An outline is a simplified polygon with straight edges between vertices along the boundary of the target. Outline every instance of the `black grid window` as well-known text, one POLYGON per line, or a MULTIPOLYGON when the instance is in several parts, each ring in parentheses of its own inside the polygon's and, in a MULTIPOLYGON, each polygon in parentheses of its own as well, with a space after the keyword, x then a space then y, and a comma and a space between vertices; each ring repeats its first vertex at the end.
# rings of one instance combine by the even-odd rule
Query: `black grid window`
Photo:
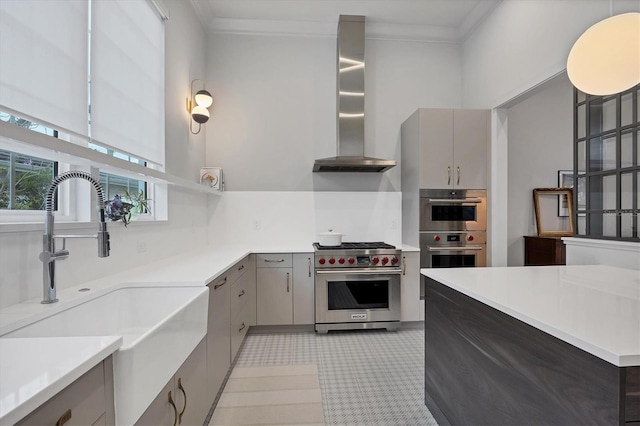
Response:
POLYGON ((615 95, 607 96, 591 96, 574 89, 574 174, 577 178, 574 185, 574 220, 577 225, 575 235, 607 239, 638 241, 640 236, 638 229, 640 206, 640 111, 638 102, 640 95, 640 84, 631 89, 615 95))

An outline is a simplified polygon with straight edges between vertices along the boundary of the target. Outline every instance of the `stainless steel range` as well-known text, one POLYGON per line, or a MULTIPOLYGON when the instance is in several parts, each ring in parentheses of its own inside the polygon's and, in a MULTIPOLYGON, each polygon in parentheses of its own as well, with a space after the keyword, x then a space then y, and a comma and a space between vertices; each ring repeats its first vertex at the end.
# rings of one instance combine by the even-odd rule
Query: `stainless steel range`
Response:
POLYGON ((393 246, 382 242, 350 242, 337 246, 324 246, 314 243, 315 251, 315 330, 319 333, 326 333, 331 330, 382 328, 393 331, 399 327, 401 315, 400 300, 401 268, 401 251, 393 246))

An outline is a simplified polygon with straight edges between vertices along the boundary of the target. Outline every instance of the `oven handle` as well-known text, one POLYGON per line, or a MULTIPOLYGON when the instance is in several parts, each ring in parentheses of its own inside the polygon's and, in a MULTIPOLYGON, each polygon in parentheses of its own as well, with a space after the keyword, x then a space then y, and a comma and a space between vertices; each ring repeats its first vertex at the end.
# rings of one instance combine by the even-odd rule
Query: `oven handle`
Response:
POLYGON ((484 247, 480 246, 469 246, 447 247, 437 247, 427 246, 427 251, 433 252, 436 251, 470 251, 468 250, 475 251, 479 251, 484 249, 484 247))
POLYGON ((343 275, 350 274, 380 275, 399 275, 403 272, 400 268, 388 269, 379 269, 352 269, 330 270, 316 270, 316 274, 322 275, 325 274, 329 275, 332 274, 339 274, 343 275))
POLYGON ((453 203, 457 204, 470 203, 482 203, 482 200, 478 198, 453 199, 433 199, 429 198, 431 199, 427 199, 428 203, 453 203))

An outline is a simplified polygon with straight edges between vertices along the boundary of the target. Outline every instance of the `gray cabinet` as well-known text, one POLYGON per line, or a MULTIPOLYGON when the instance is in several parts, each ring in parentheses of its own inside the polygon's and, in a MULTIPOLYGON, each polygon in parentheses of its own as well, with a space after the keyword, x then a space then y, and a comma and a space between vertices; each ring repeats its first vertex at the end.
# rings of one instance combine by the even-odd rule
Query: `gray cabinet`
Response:
POLYGON ((417 321, 424 320, 424 303, 420 299, 420 273, 419 268, 420 256, 420 252, 403 252, 402 257, 401 303, 401 321, 417 321))
POLYGON ((209 402, 213 401, 222 385, 233 360, 250 326, 256 325, 256 279, 255 256, 250 254, 230 268, 209 284, 209 306, 207 336, 207 362, 207 391, 209 402))
POLYGON ((314 310, 315 306, 314 301, 314 270, 313 253, 295 253, 293 256, 293 324, 315 324, 315 319, 314 310))
POLYGON ((292 281, 293 269, 292 267, 293 261, 291 253, 278 253, 276 254, 257 254, 256 259, 257 319, 257 325, 280 325, 293 324, 293 286, 292 281))
POLYGON ((206 417, 212 401, 208 396, 207 389, 207 362, 207 350, 206 339, 203 339, 189 356, 138 420, 135 425, 161 426, 166 425, 201 425, 206 417))
POLYGON ((108 357, 79 378, 55 396, 16 424, 21 425, 101 425, 114 424, 115 420, 114 410, 112 357, 108 357))
POLYGON ((215 398, 222 383, 231 364, 230 331, 231 316, 230 311, 230 289, 229 274, 227 273, 218 278, 208 285, 209 289, 209 299, 207 333, 207 387, 208 394, 211 401, 215 398))
POLYGON ((476 189, 487 189, 487 169, 488 159, 487 154, 490 138, 490 110, 428 109, 419 109, 406 122, 415 121, 415 125, 403 125, 402 140, 402 149, 411 144, 410 150, 415 150, 418 155, 406 160, 420 163, 415 165, 420 189, 445 189, 449 188, 476 189))

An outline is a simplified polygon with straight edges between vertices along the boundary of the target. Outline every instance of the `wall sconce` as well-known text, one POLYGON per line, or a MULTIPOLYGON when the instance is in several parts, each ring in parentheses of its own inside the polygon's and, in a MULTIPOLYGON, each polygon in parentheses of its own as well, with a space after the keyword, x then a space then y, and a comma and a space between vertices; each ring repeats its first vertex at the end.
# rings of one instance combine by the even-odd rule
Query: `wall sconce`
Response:
POLYGON ((575 43, 568 56, 567 67, 568 76, 573 85, 581 91, 588 94, 601 96, 615 94, 628 89, 640 83, 640 13, 634 12, 617 15, 605 19, 593 25, 582 34, 575 43))
POLYGON ((202 80, 196 79, 192 80, 190 87, 191 89, 191 97, 187 99, 187 110, 191 117, 189 128, 192 134, 198 134, 201 129, 201 125, 205 123, 209 120, 210 116, 208 109, 213 103, 212 95, 206 90, 204 88, 198 91, 194 95, 194 82, 202 80), (193 122, 199 123, 197 131, 193 131, 193 122))

